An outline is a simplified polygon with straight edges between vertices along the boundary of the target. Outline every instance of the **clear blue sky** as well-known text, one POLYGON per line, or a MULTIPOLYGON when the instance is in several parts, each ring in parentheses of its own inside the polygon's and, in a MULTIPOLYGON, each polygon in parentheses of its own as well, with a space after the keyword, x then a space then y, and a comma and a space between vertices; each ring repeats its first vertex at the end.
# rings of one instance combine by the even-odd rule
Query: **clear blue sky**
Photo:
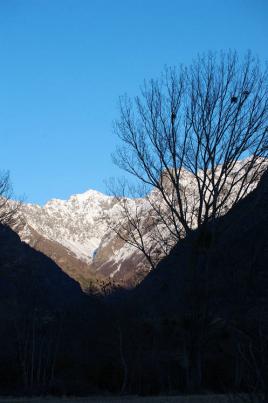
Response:
POLYGON ((263 60, 268 60, 268 0, 262 0, 0 0, 0 103, 1 169, 10 169, 14 189, 17 194, 26 196, 27 201, 42 203, 53 197, 65 198, 74 193, 82 192, 90 188, 105 191, 104 178, 118 175, 119 171, 113 166, 110 156, 117 141, 112 130, 112 122, 117 116, 117 97, 125 92, 131 95, 138 92, 143 79, 158 76, 165 64, 189 63, 198 52, 231 48, 243 53, 249 48, 263 60))

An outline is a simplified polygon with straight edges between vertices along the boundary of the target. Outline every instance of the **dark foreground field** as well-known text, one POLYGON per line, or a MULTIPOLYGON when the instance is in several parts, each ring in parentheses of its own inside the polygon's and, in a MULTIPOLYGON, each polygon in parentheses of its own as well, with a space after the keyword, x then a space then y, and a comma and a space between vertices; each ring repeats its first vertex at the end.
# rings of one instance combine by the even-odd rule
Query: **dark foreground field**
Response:
POLYGON ((116 397, 102 397, 76 398, 35 398, 31 399, 27 398, 10 398, 0 399, 0 403, 110 403, 108 402, 117 403, 123 403, 127 402, 138 403, 138 402, 145 403, 198 403, 225 403, 232 402, 240 400, 232 400, 229 396, 217 395, 206 395, 202 396, 191 396, 187 397, 181 396, 175 396, 147 397, 132 396, 116 397))

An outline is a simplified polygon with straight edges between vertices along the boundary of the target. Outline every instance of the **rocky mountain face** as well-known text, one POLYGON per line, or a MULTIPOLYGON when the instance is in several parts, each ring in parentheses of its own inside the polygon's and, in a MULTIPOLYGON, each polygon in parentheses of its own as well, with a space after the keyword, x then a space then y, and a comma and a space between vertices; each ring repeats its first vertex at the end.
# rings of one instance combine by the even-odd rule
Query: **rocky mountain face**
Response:
MULTIPOLYGON (((112 197, 93 190, 90 190, 82 194, 73 195, 67 200, 52 199, 43 206, 31 204, 23 204, 21 211, 21 218, 14 228, 23 241, 52 259, 71 277, 78 281, 85 291, 97 282, 110 281, 126 285, 134 285, 142 279, 148 270, 142 254, 119 238, 110 228, 112 222, 118 222, 122 219, 119 201, 112 197)), ((138 204, 145 203, 139 199, 133 200, 128 201, 133 208, 138 204)))
MULTIPOLYGON (((136 247, 126 242, 110 228, 124 224, 124 213, 122 209, 122 199, 108 196, 94 190, 90 190, 85 193, 74 195, 67 200, 52 199, 43 206, 32 204, 23 204, 21 211, 21 218, 13 228, 19 235, 21 239, 35 249, 41 252, 50 258, 67 274, 80 283, 83 290, 88 290, 97 284, 101 286, 108 281, 126 287, 132 287, 140 282, 150 270, 150 266, 144 256, 136 247)), ((161 214, 165 213, 160 193, 154 189, 147 198, 126 199, 128 212, 134 217, 138 210, 140 218, 139 228, 142 232, 145 240, 154 247, 156 264, 163 256, 163 251, 157 249, 153 239, 159 235, 168 240, 168 228, 159 226, 156 231, 157 222, 149 200, 161 210, 161 214)), ((181 184, 184 188, 188 203, 185 203, 188 207, 195 204, 198 197, 197 187, 192 174, 185 170, 182 176, 181 184)), ((177 241, 172 240, 167 244, 167 255, 177 241)), ((243 162, 237 162, 236 171, 243 172, 243 162)), ((229 199, 231 203, 236 194, 235 188, 229 199)), ((250 185, 249 192, 253 190, 257 183, 250 185)))

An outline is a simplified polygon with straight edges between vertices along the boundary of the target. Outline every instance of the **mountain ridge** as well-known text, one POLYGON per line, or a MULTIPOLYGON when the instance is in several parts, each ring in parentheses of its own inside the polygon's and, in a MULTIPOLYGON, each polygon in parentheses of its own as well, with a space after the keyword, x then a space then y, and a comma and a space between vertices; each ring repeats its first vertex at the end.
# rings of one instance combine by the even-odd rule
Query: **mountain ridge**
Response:
MULTIPOLYGON (((108 224, 120 220, 120 210, 119 201, 114 197, 90 189, 83 193, 71 195, 67 200, 51 199, 42 206, 30 203, 21 205, 20 218, 14 229, 19 235, 21 240, 53 259, 65 272, 79 282, 84 291, 96 281, 124 282, 125 285, 136 285, 134 265, 129 262, 128 281, 119 273, 122 268, 122 262, 118 253, 123 252, 122 257, 132 260, 131 255, 136 253, 136 249, 118 239, 114 239, 115 235, 108 224)), ((131 199, 130 204, 135 205, 136 201, 131 199)), ((143 260, 141 255, 138 260, 143 260)))
MULTIPOLYGON (((19 223, 14 228, 22 240, 54 260, 65 272, 79 282, 82 288, 86 290, 90 288, 94 282, 108 282, 125 287, 132 287, 139 283, 151 269, 142 252, 122 238, 112 228, 122 224, 124 220, 122 209, 122 200, 127 200, 127 207, 132 214, 136 213, 138 208, 142 219, 143 235, 146 242, 151 241, 150 233, 152 225, 148 223, 148 217, 153 217, 154 212, 150 203, 162 204, 161 194, 157 189, 153 189, 146 198, 127 198, 111 196, 89 188, 86 192, 72 195, 66 200, 58 199, 52 199, 46 202, 44 206, 36 204, 22 204, 19 223)), ((182 184, 189 199, 189 204, 195 202, 198 195, 196 191, 193 175, 185 170, 182 177, 182 184)), ((250 160, 248 158, 243 161, 237 161, 236 170, 243 173, 243 169, 250 160)), ((232 205, 232 198, 236 196, 236 189, 232 189, 229 209, 232 205)), ((250 185, 249 193, 254 189, 258 182, 256 181, 250 185)), ((157 250, 156 260, 160 260, 163 256, 157 250)), ((161 235, 166 236, 164 227, 161 235)), ((167 181, 166 186, 170 186, 167 181)))

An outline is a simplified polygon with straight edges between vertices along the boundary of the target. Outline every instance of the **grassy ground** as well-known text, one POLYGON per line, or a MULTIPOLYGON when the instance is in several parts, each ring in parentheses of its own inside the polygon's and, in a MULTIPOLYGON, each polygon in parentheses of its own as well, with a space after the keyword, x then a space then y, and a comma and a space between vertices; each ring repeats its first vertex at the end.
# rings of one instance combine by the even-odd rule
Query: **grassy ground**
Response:
POLYGON ((205 396, 190 396, 186 397, 182 396, 156 397, 138 397, 134 396, 124 397, 100 397, 78 398, 36 398, 32 399, 20 398, 21 399, 10 398, 0 399, 0 403, 110 403, 127 403, 125 402, 136 403, 140 402, 143 403, 208 403, 229 403, 230 401, 227 396, 219 395, 205 396))

